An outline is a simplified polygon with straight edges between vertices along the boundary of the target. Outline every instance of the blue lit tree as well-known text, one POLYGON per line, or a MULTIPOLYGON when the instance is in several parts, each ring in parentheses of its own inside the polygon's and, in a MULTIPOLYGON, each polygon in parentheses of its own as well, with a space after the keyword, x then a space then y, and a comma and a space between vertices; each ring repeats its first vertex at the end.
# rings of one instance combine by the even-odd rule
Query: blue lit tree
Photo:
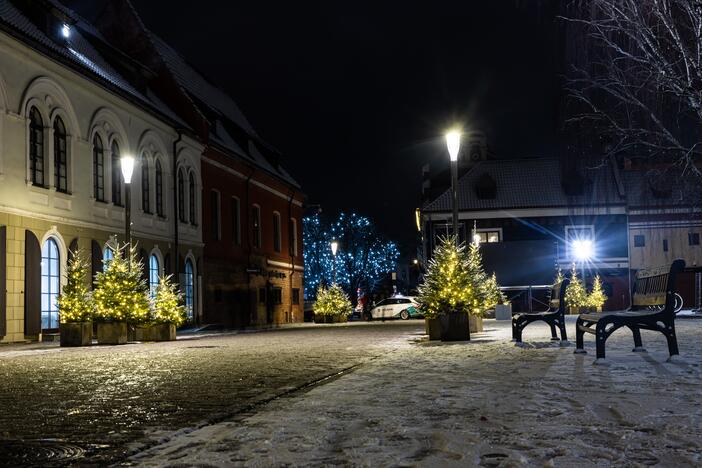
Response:
POLYGON ((354 214, 341 213, 335 221, 325 222, 318 214, 303 219, 303 235, 305 262, 305 294, 308 299, 314 297, 319 284, 331 284, 333 279, 334 262, 329 243, 335 239, 339 241, 339 247, 336 258, 336 281, 355 299, 357 288, 362 288, 368 292, 372 292, 389 272, 395 270, 399 252, 395 243, 387 240, 379 234, 376 228, 368 218, 354 214))

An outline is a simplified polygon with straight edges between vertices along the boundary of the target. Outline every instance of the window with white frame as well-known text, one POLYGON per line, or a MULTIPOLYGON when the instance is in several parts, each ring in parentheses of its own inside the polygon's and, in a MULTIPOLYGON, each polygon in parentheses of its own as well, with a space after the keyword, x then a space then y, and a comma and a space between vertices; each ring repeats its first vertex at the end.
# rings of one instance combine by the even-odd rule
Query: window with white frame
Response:
POLYGON ((260 248, 262 244, 261 231, 261 210, 259 205, 253 205, 252 210, 252 234, 253 244, 255 248, 260 248))
POLYGON ((29 114, 29 152, 31 181, 33 185, 43 187, 45 186, 44 140, 44 131, 43 120, 39 112, 36 107, 31 107, 29 114))
POLYGON ((498 243, 502 241, 502 233, 501 229, 478 229, 476 232, 480 239, 480 243, 498 243))
POLYGON ((67 149, 67 135, 66 128, 61 118, 57 116, 54 121, 53 135, 54 139, 54 185, 57 192, 68 193, 68 172, 67 149))
POLYGON ((273 230, 274 252, 281 252, 282 248, 281 218, 279 212, 273 212, 273 230))
POLYGON ((298 249, 297 242, 298 244, 297 226, 297 222, 295 218, 290 218, 290 224, 289 228, 290 232, 289 240, 290 244, 290 252, 291 256, 298 256, 298 249))
POLYGON ((151 254, 149 261, 149 290, 152 297, 155 296, 157 287, 158 287, 160 275, 160 262, 156 254, 151 254))

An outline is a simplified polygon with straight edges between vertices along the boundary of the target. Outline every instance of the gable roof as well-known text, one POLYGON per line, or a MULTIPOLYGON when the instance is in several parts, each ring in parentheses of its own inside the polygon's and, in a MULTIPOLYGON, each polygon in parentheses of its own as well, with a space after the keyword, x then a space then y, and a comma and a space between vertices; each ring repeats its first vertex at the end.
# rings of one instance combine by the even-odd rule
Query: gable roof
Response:
MULTIPOLYGON (((563 188, 561 166, 558 158, 536 158, 532 159, 488 160, 479 162, 458 180, 458 199, 459 211, 496 210, 531 208, 589 206, 596 205, 622 205, 626 202, 619 192, 612 168, 607 164, 594 169, 586 169, 583 195, 567 195, 563 188), (480 198, 476 191, 476 187, 486 174, 495 182, 495 198, 480 198)), ((427 212, 444 212, 452 210, 452 197, 450 187, 436 198, 425 203, 423 210, 427 212)))

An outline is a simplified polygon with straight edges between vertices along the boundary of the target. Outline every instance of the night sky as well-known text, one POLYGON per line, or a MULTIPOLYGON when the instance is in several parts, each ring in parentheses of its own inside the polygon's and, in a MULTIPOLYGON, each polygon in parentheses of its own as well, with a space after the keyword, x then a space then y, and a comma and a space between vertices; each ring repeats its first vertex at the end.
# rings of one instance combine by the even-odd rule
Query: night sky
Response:
MULTIPOLYGON (((339 210, 353 211, 372 217, 384 233, 411 255, 415 238, 414 211, 420 202, 422 164, 449 166, 442 133, 456 123, 486 132, 491 153, 497 158, 554 155, 557 59, 554 17, 535 4, 549 2, 509 0, 446 2, 425 2, 414 7, 407 2, 227 2, 208 0, 187 3, 151 0, 132 0, 147 27, 167 41, 216 84, 226 90, 236 100, 260 135, 284 154, 284 165, 302 185, 310 204, 321 204, 325 214, 334 214, 339 210)), ((65 2, 83 12, 97 9, 94 1, 77 0, 65 2)))

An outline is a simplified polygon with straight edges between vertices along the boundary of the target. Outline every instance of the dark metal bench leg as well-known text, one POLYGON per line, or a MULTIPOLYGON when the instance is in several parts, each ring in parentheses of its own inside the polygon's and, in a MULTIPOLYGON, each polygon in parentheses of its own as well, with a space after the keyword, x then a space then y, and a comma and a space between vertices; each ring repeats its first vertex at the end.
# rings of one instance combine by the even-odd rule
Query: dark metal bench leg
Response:
POLYGON ((513 340, 517 343, 521 343, 522 342, 521 331, 520 316, 515 316, 512 320, 512 336, 513 340))
POLYGON ((576 354, 584 354, 588 353, 584 349, 584 341, 583 343, 584 332, 580 328, 581 325, 583 325, 583 322, 579 317, 576 322, 576 348, 574 352, 576 354))
POLYGON ((667 323, 665 323, 665 329, 663 332, 667 340, 668 344, 669 352, 670 356, 679 355, 676 333, 675 332, 674 320, 671 320, 667 323))
POLYGON ((640 330, 638 327, 634 326, 628 326, 632 332, 635 344, 635 348, 631 351, 636 352, 643 352, 647 351, 643 348, 640 330))
POLYGON ((551 331, 552 336, 551 337, 551 341, 560 341, 560 339, 558 337, 556 329, 556 325, 554 322, 550 322, 549 324, 551 331))
POLYGON ((560 330, 561 338, 562 341, 566 341, 568 340, 567 335, 565 322, 563 319, 559 319, 559 326, 560 330))
POLYGON ((605 346, 608 335, 604 327, 610 323, 600 320, 596 325, 596 331, 595 335, 596 343, 596 359, 605 359, 605 346))

